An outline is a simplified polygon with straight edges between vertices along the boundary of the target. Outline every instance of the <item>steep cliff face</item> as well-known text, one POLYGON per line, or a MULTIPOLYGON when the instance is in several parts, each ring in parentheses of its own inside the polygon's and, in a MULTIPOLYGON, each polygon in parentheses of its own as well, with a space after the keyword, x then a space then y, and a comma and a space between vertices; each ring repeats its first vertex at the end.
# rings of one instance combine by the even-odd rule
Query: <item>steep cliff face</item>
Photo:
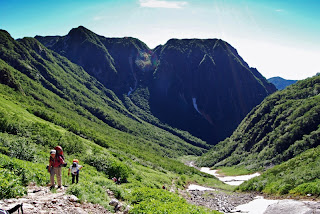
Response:
POLYGON ((207 40, 200 40, 196 39, 186 40, 171 39, 161 49, 156 51, 159 55, 159 64, 154 73, 154 79, 152 84, 151 101, 151 108, 157 117, 174 126, 189 131, 193 134, 206 140, 211 143, 215 143, 230 135, 244 117, 254 106, 258 104, 268 95, 276 91, 275 87, 266 81, 256 69, 250 68, 230 45, 224 41, 215 39, 207 40))
POLYGON ((139 112, 139 117, 148 118, 154 118, 147 121, 160 126, 166 124, 179 129, 184 130, 213 144, 231 135, 239 123, 252 108, 258 104, 268 95, 277 90, 255 69, 250 68, 233 47, 224 41, 216 39, 186 39, 182 40, 174 39, 169 40, 165 45, 161 45, 151 50, 140 40, 128 37, 124 38, 106 38, 95 34, 89 30, 81 26, 70 31, 68 35, 61 37, 35 37, 49 48, 68 58, 75 63, 80 65, 90 74, 96 78, 108 88, 113 90, 127 105, 129 109, 135 108, 135 112, 139 112), (124 95, 131 100, 123 99, 124 95))
POLYGON ((107 87, 113 90, 118 94, 125 93, 136 87, 138 81, 139 72, 142 71, 149 70, 151 66, 150 61, 151 54, 149 49, 145 44, 138 40, 130 37, 122 38, 107 38, 100 36, 81 26, 73 29, 66 36, 58 37, 45 37, 37 36, 36 39, 38 40, 49 48, 66 57, 73 62, 83 67, 87 72, 98 80, 107 87))

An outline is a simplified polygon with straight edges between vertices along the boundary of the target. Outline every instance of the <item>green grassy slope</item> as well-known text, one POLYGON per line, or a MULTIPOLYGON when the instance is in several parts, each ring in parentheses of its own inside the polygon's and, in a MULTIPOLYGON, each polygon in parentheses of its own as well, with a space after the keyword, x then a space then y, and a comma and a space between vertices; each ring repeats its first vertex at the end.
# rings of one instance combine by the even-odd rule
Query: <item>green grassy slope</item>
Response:
POLYGON ((288 161, 274 167, 268 170, 260 176, 250 180, 242 184, 242 185, 237 188, 242 191, 261 191, 265 193, 282 195, 283 194, 290 194, 306 196, 308 194, 315 196, 319 196, 320 194, 320 147, 318 147, 308 150, 297 156, 293 158, 288 161))
POLYGON ((269 96, 259 105, 249 113, 234 132, 231 137, 221 142, 213 148, 206 154, 198 160, 198 164, 202 165, 219 167, 220 166, 245 166, 248 170, 264 168, 279 164, 292 158, 310 148, 318 147, 320 140, 319 136, 320 130, 320 75, 300 81, 284 90, 275 93, 269 96))

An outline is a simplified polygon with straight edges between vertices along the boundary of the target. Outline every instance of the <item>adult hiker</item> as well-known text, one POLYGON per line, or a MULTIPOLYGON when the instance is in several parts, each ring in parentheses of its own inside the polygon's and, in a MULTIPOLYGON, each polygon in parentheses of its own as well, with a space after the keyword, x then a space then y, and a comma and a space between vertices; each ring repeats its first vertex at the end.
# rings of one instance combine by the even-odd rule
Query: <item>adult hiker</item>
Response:
POLYGON ((50 174, 50 179, 51 185, 50 189, 54 188, 55 186, 54 176, 56 175, 57 178, 58 188, 61 188, 61 183, 62 185, 61 178, 61 171, 62 171, 61 167, 66 165, 66 163, 65 163, 62 155, 57 155, 57 150, 51 150, 50 153, 50 157, 49 162, 48 171, 50 174))
POLYGON ((69 177, 71 171, 72 179, 72 184, 74 184, 74 180, 75 182, 75 179, 77 184, 79 180, 79 172, 81 168, 82 170, 83 166, 81 165, 79 165, 79 161, 77 159, 73 159, 73 162, 72 165, 69 167, 68 174, 69 177))

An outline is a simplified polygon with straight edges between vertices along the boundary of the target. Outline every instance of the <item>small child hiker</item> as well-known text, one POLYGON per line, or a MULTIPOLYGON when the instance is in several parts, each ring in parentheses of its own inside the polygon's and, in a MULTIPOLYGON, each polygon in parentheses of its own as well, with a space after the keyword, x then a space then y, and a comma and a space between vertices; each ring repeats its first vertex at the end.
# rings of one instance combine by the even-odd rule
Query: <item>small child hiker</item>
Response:
POLYGON ((73 159, 73 162, 72 165, 69 167, 68 174, 69 177, 71 171, 72 179, 72 184, 74 184, 74 180, 75 182, 75 179, 77 184, 79 180, 79 173, 80 169, 84 166, 80 165, 79 166, 79 161, 77 159, 73 159))

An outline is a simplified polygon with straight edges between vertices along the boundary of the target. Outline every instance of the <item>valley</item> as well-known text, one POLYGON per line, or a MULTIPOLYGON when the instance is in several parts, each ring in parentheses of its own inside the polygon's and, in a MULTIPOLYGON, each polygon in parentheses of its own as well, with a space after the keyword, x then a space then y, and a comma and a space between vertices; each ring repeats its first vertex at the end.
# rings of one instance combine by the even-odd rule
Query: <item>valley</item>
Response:
MULTIPOLYGON (((116 212, 109 203, 113 198, 130 207, 129 213, 228 213, 242 205, 263 201, 259 196, 267 198, 309 199, 317 202, 278 200, 277 204, 284 207, 297 206, 305 207, 303 212, 318 211, 320 163, 320 116, 320 75, 297 82, 280 91, 254 68, 250 67, 230 44, 220 39, 171 39, 165 44, 152 49, 138 39, 130 37, 118 38, 108 38, 97 34, 82 26, 70 30, 66 36, 41 36, 13 39, 8 31, 0 30, 0 197, 0 205, 9 206, 7 199, 22 198, 17 203, 25 201, 30 195, 30 184, 46 195, 56 194, 59 189, 48 190, 49 174, 45 168, 48 163, 50 150, 59 144, 63 149, 68 167, 76 157, 84 167, 81 172, 79 185, 72 184, 66 168, 62 168, 62 178, 65 189, 60 198, 68 194, 78 198, 77 213, 96 212, 116 212), (121 177, 122 184, 115 184, 112 179, 121 177)), ((38 202, 49 212, 51 208, 58 212, 59 207, 38 202)), ((274 204, 266 211, 278 209, 274 204)), ((64 213, 73 213, 69 210, 64 213)))

